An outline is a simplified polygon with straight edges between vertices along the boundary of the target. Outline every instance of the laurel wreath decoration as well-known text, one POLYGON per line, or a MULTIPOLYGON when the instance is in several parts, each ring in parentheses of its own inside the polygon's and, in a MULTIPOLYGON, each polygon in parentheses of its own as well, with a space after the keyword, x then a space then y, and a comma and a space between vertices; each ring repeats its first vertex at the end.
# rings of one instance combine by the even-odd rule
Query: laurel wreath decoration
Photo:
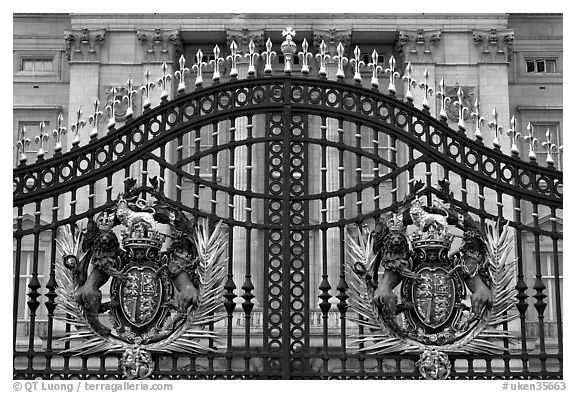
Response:
MULTIPOLYGON (((222 304, 221 300, 224 292, 224 282, 227 270, 227 258, 220 258, 226 246, 227 238, 219 222, 210 234, 207 224, 199 222, 195 234, 195 242, 199 256, 197 272, 200 278, 199 295, 199 305, 189 313, 186 320, 168 336, 158 341, 148 344, 144 343, 138 346, 143 350, 158 353, 180 352, 188 354, 212 352, 217 350, 204 345, 201 340, 212 339, 219 344, 217 332, 204 329, 208 324, 217 322, 226 316, 217 312, 222 304)), ((122 352, 134 346, 113 334, 103 335, 95 331, 86 317, 84 310, 75 300, 76 287, 71 273, 64 264, 63 256, 74 255, 81 264, 86 264, 86 253, 81 251, 83 232, 80 227, 72 231, 69 225, 59 229, 59 235, 56 240, 58 255, 55 268, 57 284, 57 303, 60 313, 55 317, 73 326, 74 330, 60 340, 76 344, 71 348, 61 352, 82 355, 106 352, 122 352)))
POLYGON ((515 342, 516 336, 511 332, 500 329, 501 325, 518 317, 518 313, 515 307, 517 300, 515 287, 516 259, 509 260, 509 255, 514 244, 509 233, 508 223, 499 231, 499 223, 486 223, 486 242, 488 250, 488 270, 492 281, 491 292, 494 300, 492 308, 486 311, 483 316, 469 326, 467 333, 452 343, 443 345, 427 345, 403 335, 395 321, 386 321, 373 302, 374 288, 364 279, 364 273, 372 270, 376 257, 373 253, 373 235, 365 228, 359 228, 356 236, 347 232, 346 249, 350 258, 346 261, 345 269, 350 292, 350 308, 359 316, 347 318, 377 333, 360 335, 352 342, 352 347, 362 344, 358 350, 372 355, 415 352, 420 353, 431 350, 454 354, 463 354, 476 353, 493 355, 508 351, 505 347, 499 345, 494 341, 507 339, 509 343, 515 342))

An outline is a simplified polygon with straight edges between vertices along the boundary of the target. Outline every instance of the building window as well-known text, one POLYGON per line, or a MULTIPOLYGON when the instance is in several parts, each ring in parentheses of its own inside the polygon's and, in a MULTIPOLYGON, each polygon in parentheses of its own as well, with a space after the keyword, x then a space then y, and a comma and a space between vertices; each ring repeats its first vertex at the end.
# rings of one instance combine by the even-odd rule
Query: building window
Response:
POLYGON ((557 69, 557 59, 526 59, 526 73, 554 73, 558 72, 557 69))
MULTIPOLYGON (((17 298, 18 298, 18 320, 23 321, 29 321, 30 317, 30 310, 26 302, 29 300, 27 293, 31 291, 28 287, 32 278, 33 269, 34 253, 33 251, 21 251, 19 274, 18 277, 14 274, 13 275, 14 285, 17 278, 19 283, 17 298)), ((42 288, 38 291, 42 293, 45 285, 45 256, 43 251, 38 251, 38 264, 37 269, 38 275, 38 279, 42 288)), ((42 306, 37 308, 36 319, 39 320, 46 320, 46 308, 42 306)), ((16 268, 16 253, 14 253, 14 273, 16 268)), ((38 301, 42 301, 40 297, 38 301)))
POLYGON ((23 58, 22 61, 21 71, 42 72, 53 72, 53 58, 23 58))
MULTIPOLYGON (((40 135, 40 125, 41 121, 19 121, 18 126, 18 141, 20 138, 20 130, 25 126, 25 137, 30 139, 30 145, 26 147, 25 153, 27 158, 27 163, 30 164, 35 162, 37 157, 36 155, 38 150, 39 145, 35 141, 35 137, 40 135)), ((44 133, 48 133, 49 127, 49 121, 44 121, 45 124, 44 133)), ((44 142, 44 150, 46 154, 49 152, 48 142, 44 142)), ((15 166, 19 165, 19 156, 15 156, 15 166)))
MULTIPOLYGON (((363 57, 362 61, 363 60, 366 66, 370 63, 372 63, 372 55, 370 54, 364 54, 363 57)), ((378 65, 384 65, 385 57, 384 55, 378 55, 377 62, 378 65)))
POLYGON ((556 145, 556 148, 551 151, 552 157, 554 160, 556 168, 560 170, 562 169, 562 152, 557 148, 562 145, 562 139, 558 123, 535 123, 537 124, 532 124, 534 136, 538 141, 535 147, 535 151, 538 164, 542 166, 547 166, 546 158, 548 150, 541 143, 547 141, 546 133, 549 129, 551 137, 551 142, 556 145))

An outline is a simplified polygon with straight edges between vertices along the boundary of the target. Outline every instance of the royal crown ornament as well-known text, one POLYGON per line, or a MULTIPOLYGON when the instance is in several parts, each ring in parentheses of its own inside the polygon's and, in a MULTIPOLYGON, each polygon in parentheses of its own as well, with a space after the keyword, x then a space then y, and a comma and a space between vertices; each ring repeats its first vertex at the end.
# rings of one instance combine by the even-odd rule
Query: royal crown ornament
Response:
POLYGON ((57 237, 58 258, 56 268, 58 307, 68 323, 72 323, 77 329, 62 339, 74 344, 62 352, 82 355, 115 352, 120 355, 119 366, 127 379, 147 379, 154 371, 153 354, 176 352, 190 354, 212 352, 217 349, 207 345, 206 340, 218 340, 217 333, 204 328, 222 318, 222 314, 217 312, 223 294, 228 262, 222 256, 227 238, 222 232, 219 222, 210 233, 207 225, 201 222, 194 228, 190 219, 157 189, 158 182, 150 180, 154 187, 135 187, 135 182, 130 182, 128 191, 120 195, 113 206, 101 212, 91 220, 85 230, 64 227, 57 237), (102 303, 101 289, 110 279, 110 302, 102 303), (120 240, 117 233, 120 228, 120 240))
POLYGON ((366 327, 365 332, 371 332, 358 337, 354 344, 358 351, 373 355, 396 353, 420 354, 420 359, 416 365, 423 379, 445 379, 450 377, 451 369, 449 358, 450 354, 475 353, 491 355, 508 351, 498 341, 514 339, 514 335, 498 326, 517 317, 514 281, 516 261, 509 257, 513 244, 507 225, 489 224, 483 227, 466 212, 446 200, 452 201, 448 181, 442 181, 439 188, 442 199, 428 206, 419 194, 421 187, 415 187, 399 207, 377 222, 373 232, 360 227, 356 235, 348 233, 346 242, 348 257, 345 267, 346 278, 349 288, 351 310, 361 318, 353 316, 347 318, 366 327), (461 238, 453 252, 455 238, 461 238))

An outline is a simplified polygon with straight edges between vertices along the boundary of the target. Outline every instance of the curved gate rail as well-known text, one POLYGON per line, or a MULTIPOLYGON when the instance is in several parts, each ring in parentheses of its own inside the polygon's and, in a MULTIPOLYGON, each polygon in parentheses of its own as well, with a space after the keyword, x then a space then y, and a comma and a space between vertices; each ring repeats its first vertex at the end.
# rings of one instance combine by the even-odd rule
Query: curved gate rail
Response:
POLYGON ((344 271, 344 235, 350 226, 366 224, 398 206, 417 180, 424 180, 427 199, 441 195, 435 187, 438 179, 448 178, 457 204, 483 221, 505 219, 515 229, 519 323, 508 328, 519 331, 520 344, 502 343, 512 350, 501 357, 463 356, 453 359, 453 378, 562 378, 561 270, 561 234, 556 220, 562 217, 562 174, 551 165, 544 167, 521 161, 517 152, 510 156, 467 137, 464 129, 450 130, 444 117, 436 121, 426 109, 420 110, 390 94, 320 78, 297 77, 284 75, 217 83, 162 103, 84 147, 74 146, 69 152, 16 168, 13 175, 14 183, 14 374, 16 378, 116 378, 120 373, 114 355, 82 356, 61 355, 57 337, 69 331, 71 326, 56 322, 55 239, 59 227, 82 222, 112 204, 130 176, 145 184, 156 175, 165 194, 185 212, 228 224, 228 279, 223 303, 227 317, 223 326, 209 326, 223 333, 224 343, 216 353, 194 357, 173 355, 157 358, 154 378, 419 378, 411 355, 371 356, 355 352, 348 337, 364 331, 346 320, 348 295, 344 271), (555 309, 549 314, 546 299, 554 298, 555 309), (23 284, 29 289, 25 305, 21 297, 23 284), (26 322, 18 322, 25 308, 26 322))

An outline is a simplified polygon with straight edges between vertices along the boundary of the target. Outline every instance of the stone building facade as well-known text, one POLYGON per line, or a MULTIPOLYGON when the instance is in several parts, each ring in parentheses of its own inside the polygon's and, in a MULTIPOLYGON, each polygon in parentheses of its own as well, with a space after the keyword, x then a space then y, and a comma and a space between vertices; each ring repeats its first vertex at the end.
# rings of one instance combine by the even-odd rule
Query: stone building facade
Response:
MULTIPOLYGON (((336 54, 338 43, 342 42, 346 56, 351 58, 356 47, 360 49, 365 63, 370 62, 372 50, 377 50, 379 63, 386 69, 391 55, 396 59, 395 70, 402 75, 410 62, 412 77, 420 83, 426 75, 428 84, 436 90, 443 80, 448 96, 457 98, 458 87, 462 88, 464 101, 470 110, 465 119, 468 136, 474 138, 475 122, 470 113, 476 111, 475 102, 479 101, 481 114, 487 121, 494 121, 493 114, 497 114, 497 122, 506 131, 512 116, 516 119, 516 129, 524 133, 530 121, 540 142, 546 139, 545 132, 550 129, 553 144, 562 145, 563 15, 503 14, 418 14, 292 14, 163 14, 15 14, 14 18, 13 49, 13 134, 15 144, 24 125, 29 138, 66 127, 68 132, 59 136, 65 152, 73 146, 74 136, 69 125, 78 124, 80 107, 82 120, 88 122, 91 115, 100 121, 85 126, 79 136, 81 145, 89 143, 91 131, 106 135, 108 122, 115 121, 117 129, 124 123, 127 110, 134 110, 134 116, 141 114, 145 96, 136 94, 130 108, 124 103, 114 114, 104 111, 106 104, 167 74, 173 75, 180 67, 177 59, 184 54, 188 67, 195 62, 199 48, 206 63, 214 59, 213 48, 217 43, 226 57, 231 42, 235 40, 241 54, 247 53, 250 41, 254 42, 257 52, 264 52, 266 39, 270 38, 277 51, 283 38, 280 32, 289 25, 295 30, 298 47, 305 37, 315 51, 323 40, 330 54, 336 54), (128 86, 127 77, 132 77, 133 86, 128 86), (103 112, 101 116, 93 116, 98 110, 103 112)), ((152 107, 159 103, 163 94, 176 95, 178 81, 174 78, 165 86, 158 86, 149 92, 152 107)), ((246 156, 240 151, 234 163, 218 162, 218 175, 228 185, 225 168, 246 166, 246 156)), ((328 191, 337 189, 337 155, 328 156, 328 191)), ((29 162, 34 162, 40 146, 50 158, 56 148, 51 141, 43 146, 32 144, 25 150, 29 162)), ((548 334, 553 341, 556 331, 555 298, 550 297, 548 334)), ((400 99, 411 93, 419 107, 425 91, 415 87, 409 91, 405 88, 396 93, 400 99)), ((260 273, 254 268, 255 302, 257 307, 263 295, 260 273)), ((41 281, 47 278, 51 247, 41 247, 43 256, 41 281)), ((26 285, 21 285, 22 294, 17 319, 26 321, 26 285)), ((500 138, 503 152, 511 152, 506 134, 485 134, 484 139, 500 138)), ((449 105, 447 112, 450 126, 457 129, 458 111, 449 105)), ((235 126, 239 140, 248 131, 245 119, 237 119, 235 126)), ((243 57, 238 66, 239 79, 247 78, 249 62, 243 57)), ((237 171, 233 183, 240 189, 247 183, 245 171, 237 171)), ((95 204, 105 202, 105 189, 102 185, 92 197, 95 204)), ((430 97, 430 113, 438 115, 442 109, 440 101, 430 97)), ((336 138, 338 123, 328 120, 328 139, 336 138)), ((238 253, 247 246, 239 232, 235 237, 235 249, 238 253)), ((85 195, 74 202, 78 211, 87 208, 89 198, 85 195)), ((318 288, 320 273, 312 268, 310 288, 318 288)), ((551 259, 543 262, 544 274, 552 284, 551 259)), ((240 263, 234 274, 237 287, 241 286, 244 273, 240 263)), ((339 266, 334 263, 329 274, 331 282, 338 282, 339 266)), ((327 79, 336 79, 336 64, 327 64, 327 79)), ((338 204, 328 202, 328 218, 338 215, 338 204)), ((274 72, 282 72, 282 59, 275 58, 272 64, 274 72)), ((21 282, 26 284, 28 262, 21 265, 21 282)), ((34 211, 25 212, 25 225, 33 225, 34 211)), ((540 147, 537 151, 539 164, 545 165, 546 154, 540 147)), ((370 86, 370 71, 362 69, 364 86, 370 86)), ((224 62, 222 80, 229 79, 230 63, 224 62)), ((242 219, 244 200, 237 198, 238 219, 242 219)), ((345 67, 345 80, 353 80, 352 66, 345 67)), ((256 65, 256 74, 261 75, 265 66, 260 58, 256 65)), ((48 207, 41 207, 41 218, 53 214, 48 207)), ((533 272, 527 271, 527 286, 533 286, 533 272)), ((212 170, 211 163, 201 163, 207 176, 212 170)), ((249 246, 257 251, 260 240, 256 237, 249 246)), ((122 179, 114 179, 115 189, 122 189, 122 179)), ((550 225, 542 211, 540 221, 542 226, 550 225)), ((192 154, 194 146, 191 140, 184 154, 192 154)), ((527 316, 530 323, 537 320, 532 309, 527 316)), ((186 85, 194 85, 194 77, 186 75, 186 85)), ((560 151, 555 153, 558 166, 562 168, 560 151)), ((389 193, 391 186, 382 185, 382 195, 389 193)), ((312 250, 318 240, 313 235, 309 241, 312 250)), ((204 86, 211 84, 211 76, 205 74, 204 86)), ((519 153, 526 160, 528 151, 524 146, 519 153)), ((18 165, 20 158, 14 149, 14 166, 18 165)), ((261 207, 253 206, 254 216, 258 217, 261 207)), ((527 238, 525 255, 532 253, 527 238)), ((26 337, 25 323, 18 336, 26 337)), ((318 69, 317 61, 311 60, 311 69, 318 69)), ((218 205, 226 208, 227 201, 218 201, 218 205)), ((386 92, 387 84, 380 84, 380 90, 386 92)), ((529 211, 524 219, 529 222, 532 216, 529 211)), ((382 154, 389 154, 384 142, 382 154)), ((255 169, 254 177, 264 176, 255 169)), ((130 170, 137 174, 142 168, 134 168, 130 170)), ((334 314, 333 325, 340 322, 334 314)), ((296 62, 294 66, 297 71, 302 65, 296 62)), ((66 215, 65 208, 57 213, 66 215)))

